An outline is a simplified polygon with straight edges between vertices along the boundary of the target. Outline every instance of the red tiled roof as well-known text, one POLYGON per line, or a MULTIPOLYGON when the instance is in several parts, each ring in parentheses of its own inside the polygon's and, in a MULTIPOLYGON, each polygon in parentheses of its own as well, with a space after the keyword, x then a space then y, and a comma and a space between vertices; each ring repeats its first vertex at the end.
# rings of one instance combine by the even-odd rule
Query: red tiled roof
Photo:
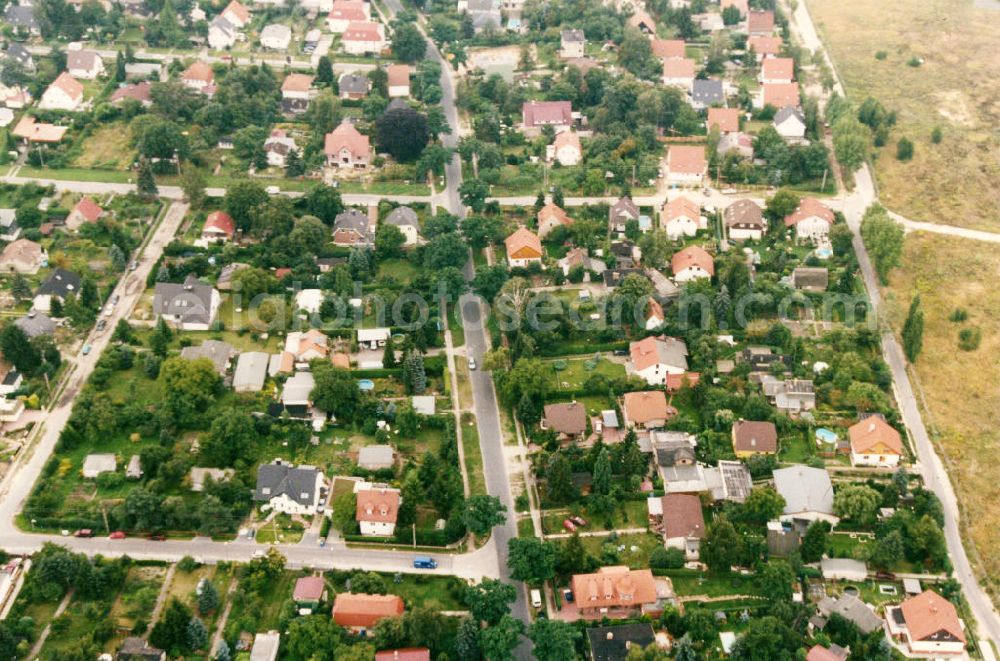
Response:
POLYGON ((771 55, 777 55, 780 51, 783 44, 782 38, 777 36, 769 36, 759 35, 749 37, 747 44, 747 49, 752 48, 756 54, 764 56, 771 55))
POLYGON ((349 24, 342 37, 343 41, 373 42, 382 40, 382 34, 379 28, 379 24, 368 21, 354 21, 349 24))
POLYGON ((813 217, 821 218, 831 225, 835 222, 834 212, 825 205, 815 198, 809 197, 801 198, 799 205, 793 212, 784 218, 786 227, 791 227, 808 218, 813 217))
POLYGON ((901 437, 898 431, 881 418, 877 416, 871 416, 852 425, 848 430, 852 452, 859 454, 866 454, 880 446, 884 448, 880 453, 887 451, 900 456, 903 450, 901 437))
POLYGON ((748 12, 747 23, 749 32, 770 32, 774 30, 775 21, 774 12, 769 10, 753 10, 748 12))
POLYGON ((668 173, 689 174, 701 174, 705 172, 706 168, 705 150, 703 146, 680 145, 672 145, 669 149, 667 159, 668 173))
POLYGON ((542 254, 542 250, 541 241, 538 236, 526 228, 521 227, 505 239, 505 245, 508 258, 540 258, 542 254), (521 255, 522 251, 527 251, 527 255, 521 255))
POLYGON ((922 641, 942 631, 965 644, 966 638, 954 605, 931 589, 924 592, 903 602, 900 607, 908 632, 909 640, 914 641, 922 641))
POLYGON ((709 253, 699 246, 689 246, 674 254, 671 260, 671 268, 674 275, 677 275, 685 269, 691 267, 698 267, 707 272, 710 276, 714 275, 714 259, 709 253))
POLYGON ((655 581, 650 570, 632 570, 623 566, 601 567, 596 573, 573 575, 572 580, 572 589, 577 607, 587 609, 624 607, 629 608, 655 603, 657 599, 655 581))
POLYGON ((389 87, 402 86, 409 86, 410 82, 410 69, 408 65, 402 64, 391 65, 386 68, 389 87))
POLYGON ((763 60, 761 75, 762 79, 786 80, 790 81, 794 80, 794 60, 791 58, 770 57, 763 60))
POLYGON ((679 59, 674 58, 663 61, 662 74, 663 78, 694 78, 695 74, 695 61, 688 59, 679 59))
POLYGON ((651 39, 652 52, 654 56, 661 59, 680 58, 685 58, 685 42, 682 40, 651 39))
POLYGON ((346 627, 370 628, 383 619, 400 616, 404 611, 404 605, 402 599, 396 595, 378 595, 347 593, 341 593, 336 595, 332 613, 333 619, 338 625, 346 627))
POLYGON ((232 0, 227 7, 223 10, 222 14, 231 13, 243 23, 246 23, 250 18, 250 11, 237 0, 232 0))
POLYGON ((642 424, 651 421, 667 419, 671 416, 664 391, 641 391, 626 393, 623 398, 623 406, 626 417, 630 422, 642 424))
POLYGON ((663 208, 662 213, 667 221, 679 218, 688 218, 696 222, 700 220, 700 209, 699 205, 685 196, 680 196, 667 202, 663 208))
POLYGON ((318 601, 321 599, 326 587, 324 579, 319 576, 308 576, 297 579, 293 592, 293 601, 318 601))
POLYGON ((364 3, 357 0, 337 0, 333 3, 331 11, 328 13, 328 18, 337 20, 360 21, 368 21, 368 16, 364 9, 364 3))
POLYGON ((189 66, 182 74, 182 79, 186 80, 203 82, 207 85, 211 83, 214 79, 214 72, 209 64, 201 61, 196 61, 189 66))
POLYGON ((378 651, 375 656, 375 661, 430 661, 430 652, 428 648, 403 648, 401 649, 378 651))
POLYGON ((762 86, 764 105, 770 105, 777 109, 779 109, 789 106, 797 107, 800 105, 799 90, 799 86, 797 82, 790 83, 767 83, 762 86))
POLYGON ((700 499, 697 495, 672 493, 661 498, 664 539, 681 538, 679 537, 701 539, 705 534, 705 524, 700 499))
POLYGON ((732 433, 734 452, 750 452, 773 453, 777 451, 777 432, 774 423, 763 421, 752 421, 740 420, 734 423, 732 433))
POLYGON ((342 149, 347 148, 352 154, 355 159, 370 154, 370 142, 368 137, 362 134, 349 122, 344 121, 332 132, 325 135, 325 152, 328 156, 339 153, 342 149))
POLYGON ((83 85, 76 80, 67 72, 62 72, 51 85, 61 90, 70 97, 75 99, 82 98, 84 90, 83 85))
POLYGON ((726 133, 737 132, 739 128, 740 110, 736 108, 708 108, 707 126, 710 131, 714 125, 717 125, 721 133, 726 133))
POLYGON ((36 142, 53 143, 61 141, 68 128, 47 123, 38 123, 33 116, 24 115, 15 127, 12 132, 15 137, 25 138, 31 142, 36 142))
POLYGON ((284 80, 281 88, 282 92, 286 92, 290 91, 297 92, 304 92, 309 90, 313 84, 314 77, 306 74, 296 73, 290 73, 284 80))
POLYGON ((542 102, 532 101, 524 103, 522 109, 523 123, 528 127, 547 125, 570 125, 572 121, 572 105, 570 101, 556 101, 542 102))
POLYGON ((230 215, 222 211, 216 211, 209 214, 204 225, 203 231, 213 229, 222 232, 228 237, 232 237, 235 232, 235 223, 230 215))
POLYGON ((98 205, 89 197, 85 196, 75 205, 71 212, 79 213, 86 221, 91 222, 97 221, 103 213, 103 209, 98 205))
POLYGON ((369 489, 360 491, 356 495, 357 499, 356 510, 356 520, 360 522, 387 523, 395 523, 397 519, 400 501, 400 492, 395 490, 381 489, 369 489))
POLYGON ((126 85, 115 90, 110 99, 111 103, 126 99, 134 99, 142 103, 147 103, 151 102, 151 83, 147 81, 126 85))

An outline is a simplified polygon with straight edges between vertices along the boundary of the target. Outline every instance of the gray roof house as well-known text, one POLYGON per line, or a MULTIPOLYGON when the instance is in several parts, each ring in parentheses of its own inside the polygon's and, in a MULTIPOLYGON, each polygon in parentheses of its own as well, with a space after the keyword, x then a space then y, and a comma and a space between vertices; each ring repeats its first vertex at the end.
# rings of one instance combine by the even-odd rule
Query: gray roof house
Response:
POLYGON ((146 640, 140 637, 130 636, 123 640, 116 657, 117 661, 163 661, 167 658, 164 650, 150 646, 146 640))
POLYGON ((359 452, 358 461, 358 467, 368 470, 377 470, 391 468, 394 462, 394 451, 391 445, 371 445, 360 448, 359 452))
POLYGON ((720 105, 725 102, 725 98, 722 81, 713 79, 695 79, 693 82, 691 96, 692 106, 697 109, 701 109, 710 107, 714 105, 720 105))
POLYGON ((278 459, 269 464, 263 464, 258 467, 256 486, 254 493, 254 500, 268 502, 275 511, 291 514, 313 514, 321 510, 326 493, 323 474, 315 467, 306 465, 295 467, 278 459))
POLYGON ((386 224, 397 226, 406 239, 406 246, 415 245, 419 239, 420 226, 418 217, 415 211, 411 208, 407 206, 400 206, 390 212, 383 222, 386 224))
POLYGON ((183 284, 169 283, 157 283, 154 291, 153 312, 155 316, 162 316, 167 322, 185 330, 208 330, 215 316, 221 301, 219 293, 211 286, 199 280, 192 274, 187 277, 183 284))
POLYGON ((829 274, 828 268, 823 267, 798 267, 793 270, 791 281, 794 288, 809 291, 824 291, 828 288, 829 274))
POLYGON ((21 317, 14 322, 15 326, 19 327, 29 338, 33 338, 54 333, 56 326, 55 322, 45 314, 34 312, 30 312, 26 315, 21 317))
POLYGON ((346 73, 339 78, 338 87, 341 98, 358 98, 366 96, 369 92, 370 88, 370 80, 365 76, 356 74, 346 73))
POLYGON ((338 245, 371 245, 373 241, 369 219, 367 215, 356 209, 352 208, 337 215, 334 222, 333 231, 333 242, 338 245))
POLYGON ((32 56, 22 43, 15 42, 11 42, 5 52, 5 57, 17 62, 26 70, 30 72, 35 71, 35 63, 32 56))
POLYGON ((212 362, 216 370, 221 376, 225 376, 231 360, 237 353, 231 345, 225 342, 210 339, 205 341, 198 347, 190 346, 182 348, 180 357, 189 360, 193 360, 201 358, 207 358, 212 362))
POLYGON ((239 355, 233 379, 233 387, 236 392, 259 392, 263 387, 266 377, 270 358, 267 353, 259 352, 246 352, 239 355))
POLYGON ((786 504, 780 520, 806 523, 818 520, 825 520, 834 525, 840 520, 833 512, 834 491, 828 472, 824 469, 797 464, 786 468, 773 470, 775 488, 784 498, 786 504))
POLYGON ((46 280, 41 283, 35 293, 36 296, 42 295, 53 296, 64 299, 71 293, 79 292, 81 285, 81 277, 75 273, 61 268, 56 268, 50 274, 46 280))
POLYGON ((13 27, 17 31, 25 31, 34 34, 40 34, 39 24, 35 16, 33 7, 24 5, 11 4, 7 6, 4 15, 5 21, 13 27))
POLYGON ((823 598, 817 605, 818 611, 824 618, 828 618, 831 614, 836 613, 855 624, 862 633, 866 635, 882 627, 883 621, 866 603, 851 595, 845 594, 836 599, 829 597, 823 598))

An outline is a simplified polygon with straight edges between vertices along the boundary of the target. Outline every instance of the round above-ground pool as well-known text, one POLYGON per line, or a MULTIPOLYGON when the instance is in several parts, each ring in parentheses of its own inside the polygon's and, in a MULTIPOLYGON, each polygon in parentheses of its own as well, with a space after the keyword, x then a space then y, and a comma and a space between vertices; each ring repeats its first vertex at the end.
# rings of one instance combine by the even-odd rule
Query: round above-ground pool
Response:
POLYGON ((824 428, 820 428, 816 430, 815 435, 817 440, 823 443, 831 444, 837 442, 838 438, 837 434, 831 430, 824 428))
POLYGON ((370 379, 359 379, 358 382, 358 386, 360 390, 365 391, 369 391, 373 390, 375 386, 374 382, 370 379))

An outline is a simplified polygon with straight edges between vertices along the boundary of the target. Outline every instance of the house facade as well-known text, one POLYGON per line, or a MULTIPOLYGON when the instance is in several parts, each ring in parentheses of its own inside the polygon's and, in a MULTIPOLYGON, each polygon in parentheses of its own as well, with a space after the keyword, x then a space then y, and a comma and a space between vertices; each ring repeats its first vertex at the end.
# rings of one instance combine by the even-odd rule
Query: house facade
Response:
POLYGON ((276 512, 292 515, 305 515, 310 516, 323 511, 326 494, 324 475, 315 467, 306 465, 295 467, 280 460, 267 464, 262 464, 258 469, 254 500, 265 503, 268 508, 276 512))
POLYGON ((511 268, 524 268, 534 263, 541 264, 542 260, 542 250, 541 241, 539 237, 526 228, 521 227, 504 240, 508 263, 511 268))
POLYGON ((894 467, 898 465, 902 455, 903 447, 901 436, 898 431, 877 415, 872 415, 851 426, 848 430, 851 449, 851 461, 854 466, 894 467))
POLYGON ((394 534, 401 500, 400 493, 397 489, 377 488, 360 490, 356 492, 356 518, 363 536, 390 536, 394 534))
POLYGON ((674 281, 678 283, 688 282, 702 278, 710 278, 714 276, 714 259, 707 251, 698 246, 689 246, 671 256, 671 265, 674 281))
POLYGON ((371 160, 371 148, 369 138, 361 133, 349 122, 345 120, 335 130, 325 136, 324 149, 328 166, 337 168, 360 169, 367 168, 371 160))
POLYGON ((627 367, 630 372, 643 379, 650 385, 664 385, 668 374, 682 374, 686 372, 688 367, 687 357, 689 352, 684 341, 678 338, 663 336, 651 336, 629 344, 629 363, 627 367))

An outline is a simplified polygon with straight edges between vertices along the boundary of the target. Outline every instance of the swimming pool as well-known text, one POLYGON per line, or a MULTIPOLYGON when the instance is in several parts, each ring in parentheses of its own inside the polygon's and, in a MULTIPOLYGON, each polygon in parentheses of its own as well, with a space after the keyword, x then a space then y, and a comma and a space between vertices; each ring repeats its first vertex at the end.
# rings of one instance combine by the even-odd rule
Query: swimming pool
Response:
POLYGON ((815 435, 818 442, 829 444, 836 443, 838 439, 837 434, 831 430, 824 428, 820 428, 816 430, 815 435))
POLYGON ((359 379, 358 382, 358 386, 360 390, 365 391, 369 391, 373 390, 375 386, 374 382, 370 379, 359 379))

